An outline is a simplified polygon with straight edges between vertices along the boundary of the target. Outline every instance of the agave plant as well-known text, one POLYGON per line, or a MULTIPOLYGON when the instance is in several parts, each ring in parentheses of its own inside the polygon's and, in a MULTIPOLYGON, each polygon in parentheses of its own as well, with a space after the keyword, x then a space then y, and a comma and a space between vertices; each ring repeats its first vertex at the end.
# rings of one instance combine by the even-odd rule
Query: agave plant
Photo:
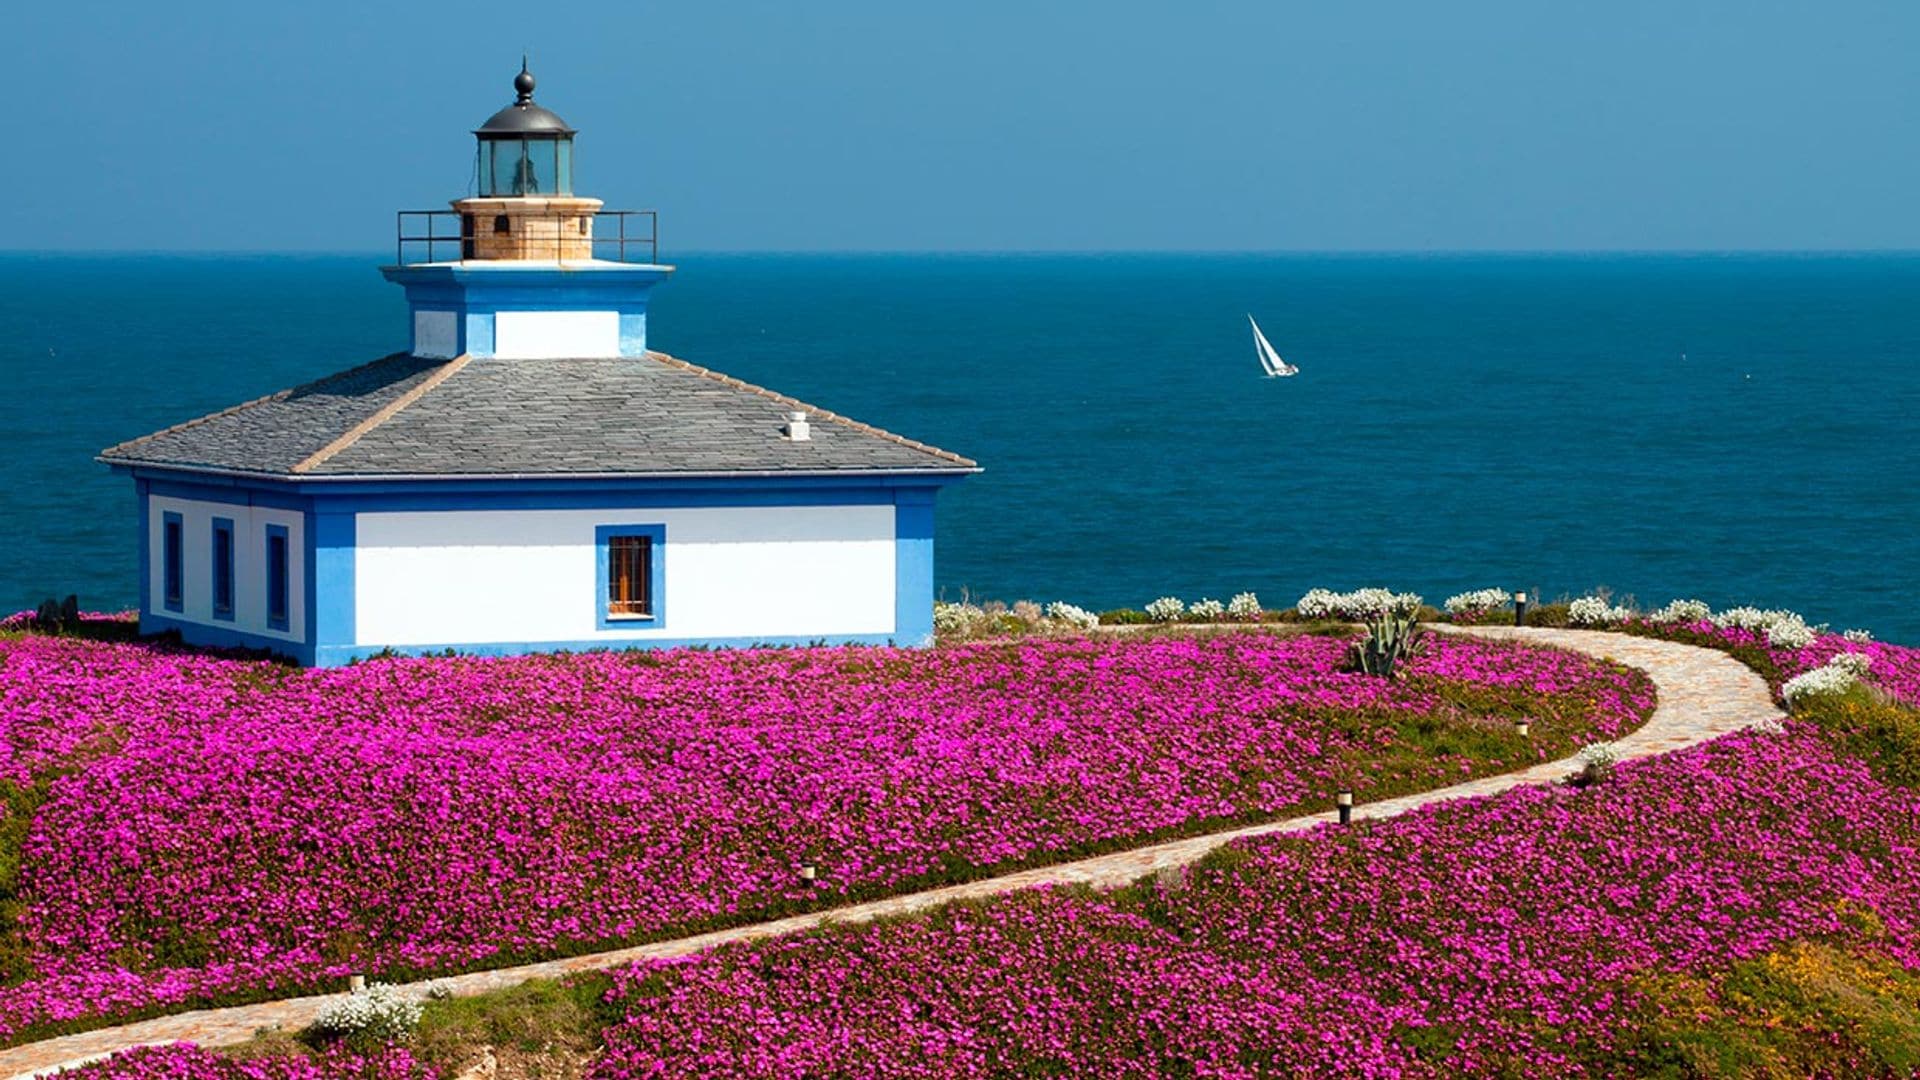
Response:
POLYGON ((1394 679, 1399 663, 1424 652, 1428 644, 1426 632, 1419 629, 1416 611, 1404 608, 1400 610, 1386 610, 1370 616, 1365 620, 1366 632, 1364 637, 1352 647, 1352 663, 1362 672, 1385 679, 1394 679))

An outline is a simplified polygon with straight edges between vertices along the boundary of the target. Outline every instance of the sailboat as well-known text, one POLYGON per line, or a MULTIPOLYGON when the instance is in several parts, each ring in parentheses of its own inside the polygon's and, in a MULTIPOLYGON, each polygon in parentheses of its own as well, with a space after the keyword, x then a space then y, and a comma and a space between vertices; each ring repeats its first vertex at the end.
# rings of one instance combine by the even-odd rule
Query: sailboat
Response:
POLYGON ((1287 363, 1281 358, 1262 332, 1257 323, 1249 312, 1248 317, 1251 325, 1259 360, 1265 373, 1270 377, 1282 377, 1296 375, 1299 369, 1295 366, 1287 363))

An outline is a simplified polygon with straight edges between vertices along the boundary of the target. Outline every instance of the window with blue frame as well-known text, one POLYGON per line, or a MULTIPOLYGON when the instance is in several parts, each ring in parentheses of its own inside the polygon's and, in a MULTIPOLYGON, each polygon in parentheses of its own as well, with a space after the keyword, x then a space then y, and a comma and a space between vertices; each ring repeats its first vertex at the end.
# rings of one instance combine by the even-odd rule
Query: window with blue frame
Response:
POLYGON ((653 629, 664 626, 665 556, 665 526, 659 524, 598 526, 596 530, 598 581, 596 600, 596 622, 600 629, 630 628, 641 624, 653 629))
POLYGON ((177 612, 182 611, 184 606, 184 528, 182 514, 175 512, 163 512, 162 557, 162 601, 165 609, 177 612))
POLYGON ((212 612, 216 619, 231 621, 234 617, 234 524, 231 518, 214 517, 212 531, 212 612))
POLYGON ((290 602, 289 555, 288 532, 285 526, 269 525, 266 530, 266 606, 267 622, 271 629, 288 630, 290 602))

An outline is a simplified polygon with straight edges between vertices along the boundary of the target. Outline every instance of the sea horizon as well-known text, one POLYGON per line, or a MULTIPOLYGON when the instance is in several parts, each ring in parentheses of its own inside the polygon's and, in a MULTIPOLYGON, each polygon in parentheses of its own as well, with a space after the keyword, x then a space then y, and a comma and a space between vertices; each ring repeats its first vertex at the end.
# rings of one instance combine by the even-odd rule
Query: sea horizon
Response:
MULTIPOLYGON (((650 323, 654 347, 979 460, 986 469, 941 499, 936 584, 945 595, 1138 607, 1161 595, 1221 599, 1248 589, 1284 607, 1309 588, 1385 585, 1422 591, 1432 603, 1473 587, 1537 588, 1550 597, 1607 586, 1655 605, 1677 596, 1796 608, 1812 619, 1920 640, 1920 617, 1897 591, 1920 572, 1920 515, 1898 479, 1920 473, 1905 427, 1920 406, 1920 333, 1906 316, 1920 296, 1920 254, 1896 251, 1174 252, 679 252, 662 253, 679 271, 658 292, 650 323), (1244 318, 1252 312, 1300 377, 1260 379, 1244 318)), ((0 561, 0 607, 74 592, 92 608, 128 607, 133 596, 131 492, 92 457, 110 444, 406 348, 405 303, 373 270, 393 252, 62 251, 0 253, 5 368, 22 373, 2 415, 18 449, 0 470, 7 508, 35 525, 0 561)))

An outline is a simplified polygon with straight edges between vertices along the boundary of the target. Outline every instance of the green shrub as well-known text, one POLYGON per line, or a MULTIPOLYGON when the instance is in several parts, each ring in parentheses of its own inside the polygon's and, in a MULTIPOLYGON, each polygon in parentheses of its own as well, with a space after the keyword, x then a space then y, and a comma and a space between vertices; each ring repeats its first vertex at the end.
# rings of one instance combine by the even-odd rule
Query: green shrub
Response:
POLYGON ((477 996, 431 1000, 426 1004, 410 1045, 415 1056, 451 1076, 469 1062, 476 1047, 510 1048, 528 1054, 560 1050, 585 1055, 598 1048, 600 1031, 623 1020, 623 1008, 608 1005, 604 1000, 614 981, 605 973, 591 972, 556 980, 540 979, 477 996))
POLYGON ((1154 621, 1146 612, 1135 609, 1116 609, 1099 613, 1100 625, 1139 625, 1148 624, 1154 621))
POLYGON ((1920 1067, 1920 976, 1869 950, 1856 953, 1829 944, 1799 941, 1706 977, 1685 974, 1645 977, 1636 988, 1645 1020, 1620 1055, 1633 1075, 1711 1078, 1793 1078, 1834 1075, 1836 1063, 1847 1062, 1846 1075, 1912 1076, 1920 1067))
POLYGON ((1899 703, 1862 684, 1843 693, 1811 695, 1802 699, 1795 709, 1795 716, 1816 722, 1849 753, 1863 759, 1881 780, 1909 787, 1920 787, 1920 711, 1899 703))
POLYGON ((0 818, 0 984, 13 985, 23 981, 33 973, 29 960, 30 951, 19 935, 18 920, 26 906, 19 894, 22 848, 36 813, 48 796, 53 778, 44 776, 28 786, 0 780, 0 803, 4 809, 4 818, 0 818))
POLYGON ((1524 624, 1531 627, 1563 628, 1569 625, 1569 602, 1556 602, 1554 603, 1529 606, 1524 624))

